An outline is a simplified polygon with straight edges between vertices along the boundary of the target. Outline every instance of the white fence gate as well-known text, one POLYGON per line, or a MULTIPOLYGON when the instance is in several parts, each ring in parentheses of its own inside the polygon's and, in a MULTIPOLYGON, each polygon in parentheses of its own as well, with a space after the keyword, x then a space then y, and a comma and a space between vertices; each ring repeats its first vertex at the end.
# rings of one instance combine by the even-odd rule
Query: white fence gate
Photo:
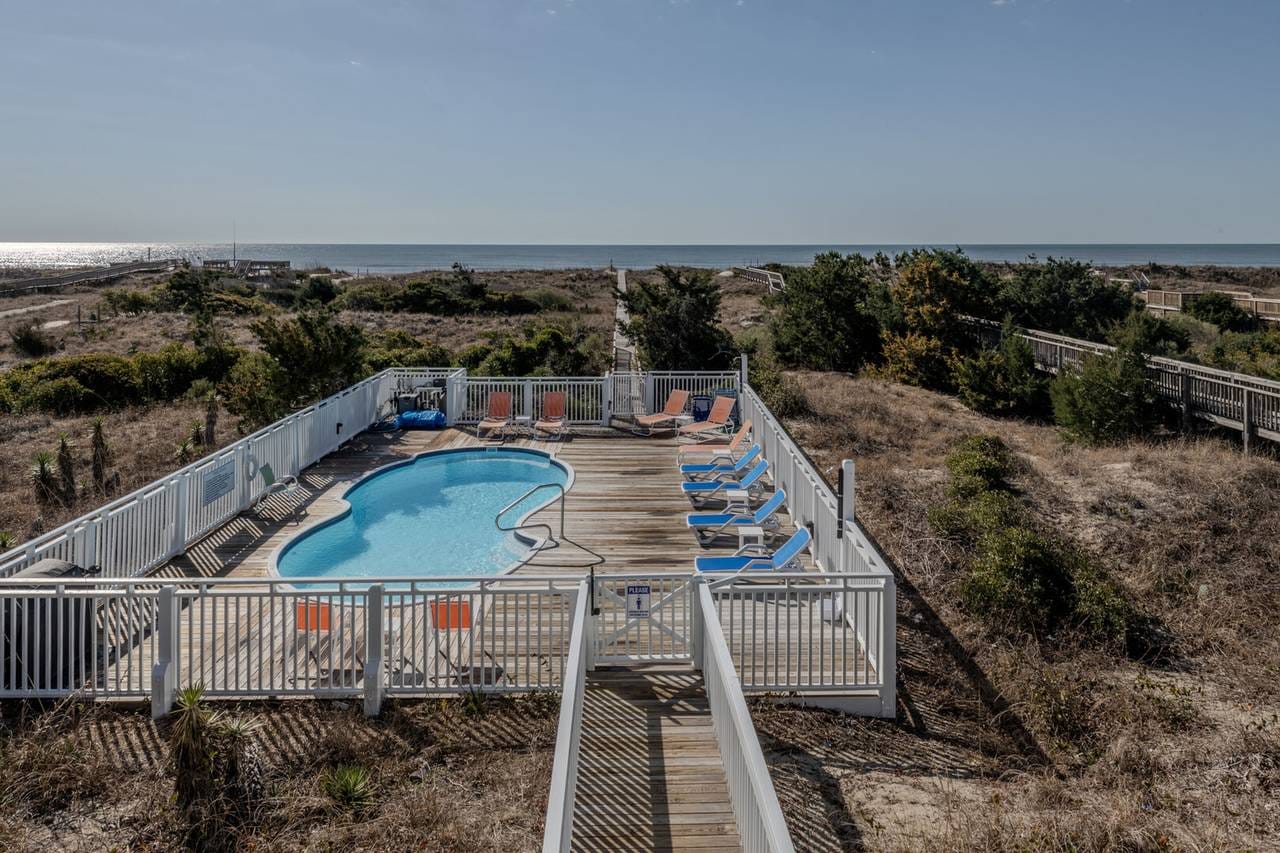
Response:
POLYGON ((593 659, 596 664, 629 662, 687 660, 691 658, 690 637, 692 633, 695 605, 692 577, 687 575, 660 575, 630 576, 596 576, 592 587, 594 616, 593 659))

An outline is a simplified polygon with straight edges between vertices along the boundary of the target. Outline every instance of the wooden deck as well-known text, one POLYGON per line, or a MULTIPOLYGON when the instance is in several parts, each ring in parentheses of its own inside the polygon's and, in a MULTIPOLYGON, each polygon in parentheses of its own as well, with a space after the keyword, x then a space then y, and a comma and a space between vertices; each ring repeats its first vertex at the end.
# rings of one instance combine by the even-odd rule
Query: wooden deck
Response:
MULTIPOLYGON (((654 580, 654 600, 671 599, 651 620, 628 624, 620 612, 623 580, 602 580, 599 654, 604 657, 686 659, 695 603, 687 578, 696 555, 708 552, 683 522, 690 505, 680 491, 675 442, 668 438, 642 438, 621 431, 599 430, 560 443, 517 439, 511 444, 543 449, 574 468, 574 479, 565 501, 565 543, 539 553, 513 575, 580 577, 594 558, 585 548, 605 558, 597 574, 671 576, 654 580)), ((290 692, 358 690, 367 653, 362 608, 345 606, 340 595, 324 603, 334 621, 330 637, 311 637, 298 629, 298 603, 318 595, 279 587, 276 600, 263 600, 263 587, 242 587, 244 598, 193 599, 180 615, 179 662, 184 683, 202 682, 212 690, 252 694, 287 683, 290 692)), ((388 618, 386 660, 391 672, 391 692, 414 692, 414 688, 529 683, 558 689, 561 664, 567 651, 569 598, 534 600, 512 596, 470 601, 476 623, 471 630, 442 632, 432 629, 423 597, 402 603, 388 618), (477 639, 490 659, 482 661, 468 657, 477 639)), ((441 432, 368 433, 304 471, 299 489, 272 498, 263 509, 235 517, 157 572, 169 577, 254 579, 267 577, 269 556, 290 537, 341 512, 344 490, 374 469, 428 450, 482 445, 474 435, 452 428, 441 432)), ((861 684, 874 674, 853 632, 846 626, 823 622, 811 599, 766 595, 721 600, 722 623, 745 686, 777 684, 791 672, 799 683, 861 684)), ((104 675, 108 681, 137 679, 150 670, 154 649, 141 631, 104 675)), ((559 537, 559 508, 552 504, 530 520, 549 523, 559 537)), ((792 531, 783 515, 782 536, 792 531)))
MULTIPOLYGON (((668 438, 642 438, 622 431, 596 430, 559 443, 516 438, 508 445, 534 447, 573 467, 575 478, 566 498, 566 536, 606 558, 596 572, 631 574, 691 571, 694 555, 705 553, 683 521, 691 506, 679 489, 680 477, 676 467, 676 443, 668 438)), ((386 464, 430 450, 491 445, 462 430, 450 429, 438 432, 416 431, 385 435, 364 432, 351 447, 326 457, 302 473, 302 487, 295 495, 274 497, 261 513, 234 518, 157 573, 170 576, 251 578, 267 576, 268 556, 297 532, 334 516, 342 510, 341 494, 361 477, 386 464)), ((590 556, 569 544, 541 554, 520 570, 527 574, 581 574, 590 556)), ((553 505, 530 520, 551 523, 559 535, 559 509, 553 505)))

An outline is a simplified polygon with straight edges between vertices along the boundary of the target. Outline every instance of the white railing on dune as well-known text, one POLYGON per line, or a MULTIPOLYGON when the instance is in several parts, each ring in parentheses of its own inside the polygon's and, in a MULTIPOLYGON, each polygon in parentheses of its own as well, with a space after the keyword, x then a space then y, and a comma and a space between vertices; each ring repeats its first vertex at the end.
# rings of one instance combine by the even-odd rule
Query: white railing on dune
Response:
POLYGON ((718 620, 715 602, 706 584, 698 584, 701 666, 707 695, 742 847, 748 853, 787 853, 794 849, 742 690, 733 659, 718 620))
POLYGON ((838 498, 819 471, 751 387, 746 384, 738 397, 742 418, 752 420, 755 440, 761 446, 775 487, 786 490, 787 508, 795 526, 808 527, 813 537, 811 549, 818 570, 828 573, 876 578, 876 590, 857 593, 855 600, 847 601, 841 617, 860 638, 872 665, 879 675, 880 716, 895 716, 896 660, 896 585, 891 568, 854 516, 854 464, 846 459, 842 464, 844 491, 838 498), (874 602, 876 606, 862 606, 874 602))
POLYGON ((564 671, 561 704, 556 737, 556 744, 544 831, 543 853, 567 853, 571 848, 573 815, 576 804, 576 790, 587 673, 590 618, 590 580, 583 580, 578 587, 568 653, 564 671))

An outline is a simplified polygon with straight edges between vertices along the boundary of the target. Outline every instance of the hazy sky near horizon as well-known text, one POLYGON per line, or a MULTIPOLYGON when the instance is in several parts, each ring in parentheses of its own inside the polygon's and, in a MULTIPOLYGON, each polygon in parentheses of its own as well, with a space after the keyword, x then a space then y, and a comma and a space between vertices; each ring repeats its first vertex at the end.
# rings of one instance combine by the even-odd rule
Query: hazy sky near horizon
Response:
POLYGON ((234 223, 241 241, 478 243, 1280 242, 1280 3, 1271 0, 862 0, 247 0, 0 0, 0 240, 228 240, 234 223))

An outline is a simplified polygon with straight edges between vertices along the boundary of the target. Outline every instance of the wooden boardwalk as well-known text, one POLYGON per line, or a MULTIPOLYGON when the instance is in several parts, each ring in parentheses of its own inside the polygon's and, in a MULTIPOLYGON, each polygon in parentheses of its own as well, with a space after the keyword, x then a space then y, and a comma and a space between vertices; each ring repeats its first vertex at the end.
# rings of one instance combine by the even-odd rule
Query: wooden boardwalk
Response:
POLYGON ((585 696, 573 829, 573 850, 607 853, 637 853, 641 851, 742 850, 701 675, 682 668, 595 671, 589 675, 585 696))

